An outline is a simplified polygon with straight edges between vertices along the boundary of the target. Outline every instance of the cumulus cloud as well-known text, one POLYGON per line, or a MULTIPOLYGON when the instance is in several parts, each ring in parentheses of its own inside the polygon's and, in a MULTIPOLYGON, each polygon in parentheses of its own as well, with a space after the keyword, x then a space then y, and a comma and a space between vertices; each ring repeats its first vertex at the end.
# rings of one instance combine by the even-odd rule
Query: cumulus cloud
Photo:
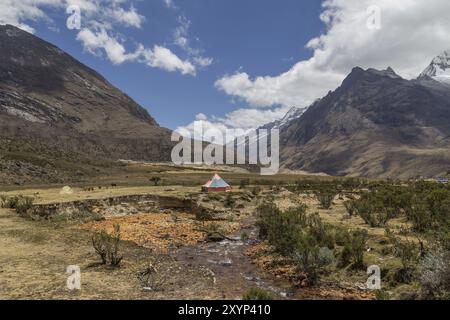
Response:
POLYGON ((132 4, 127 8, 122 7, 133 1, 123 0, 23 0, 19 1, 15 0, 0 0, 0 24, 10 24, 15 25, 29 32, 34 32, 34 28, 28 24, 34 22, 41 20, 46 21, 50 20, 45 11, 50 8, 64 9, 72 5, 76 5, 82 10, 83 16, 89 21, 92 19, 101 21, 103 23, 117 23, 122 25, 140 28, 145 18, 139 14, 132 4))
MULTIPOLYGON (((29 32, 35 32, 29 24, 38 20, 51 21, 45 10, 51 8, 64 11, 69 6, 77 5, 81 10, 82 16, 82 28, 77 34, 76 38, 87 52, 99 56, 105 55, 112 63, 117 65, 127 62, 139 62, 153 68, 157 68, 171 72, 179 72, 184 75, 196 75, 196 66, 203 67, 208 65, 213 61, 203 57, 192 50, 188 43, 187 32, 189 25, 185 23, 180 29, 180 36, 186 36, 186 42, 183 47, 188 51, 189 59, 183 60, 168 48, 160 45, 154 45, 150 48, 146 48, 143 44, 138 43, 134 50, 127 49, 125 45, 125 37, 113 30, 116 25, 141 29, 146 17, 138 13, 133 4, 136 0, 24 0, 20 1, 12 0, 0 0, 0 24, 13 24, 29 32)), ((165 0, 166 6, 175 8, 172 1, 165 0)))
POLYGON ((28 24, 23 21, 29 20, 34 21, 43 20, 47 19, 47 16, 43 10, 43 6, 57 6, 61 5, 61 1, 55 0, 56 1, 48 0, 33 0, 35 1, 27 0, 22 1, 10 0, 0 0, 0 24, 9 24, 14 25, 29 32, 33 33, 34 29, 28 24))
POLYGON ((132 56, 126 53, 126 50, 122 44, 118 42, 115 38, 109 36, 106 30, 102 29, 97 32, 84 28, 77 34, 77 39, 83 43, 85 49, 93 54, 98 55, 102 54, 98 51, 103 49, 111 62, 115 64, 120 64, 128 60, 131 60, 132 56))
MULTIPOLYGON (((180 126, 175 130, 182 135, 188 135, 202 137, 202 132, 211 131, 220 131, 225 135, 226 132, 230 130, 234 130, 234 132, 227 135, 224 143, 231 141, 237 137, 242 135, 251 130, 284 117, 289 109, 285 107, 278 108, 265 110, 244 108, 238 109, 231 112, 222 117, 213 116, 209 117, 202 113, 197 114, 195 121, 185 126, 180 126)), ((204 140, 209 141, 207 137, 203 136, 204 140)))
POLYGON ((194 65, 188 61, 184 61, 182 60, 170 50, 164 47, 159 46, 155 45, 152 51, 148 49, 143 51, 144 60, 149 66, 153 67, 160 68, 167 71, 179 71, 183 74, 196 75, 196 70, 194 65))
POLYGON ((128 10, 116 6, 116 7, 111 8, 108 14, 111 17, 115 20, 127 26, 139 28, 141 28, 142 24, 145 19, 142 15, 139 14, 133 6, 128 10))
POLYGON ((109 34, 105 28, 99 27, 96 31, 86 28, 81 30, 77 35, 77 39, 82 42, 85 49, 95 55, 101 55, 103 51, 113 64, 121 64, 128 61, 137 61, 145 64, 151 67, 173 72, 178 71, 183 74, 196 75, 196 69, 190 62, 182 60, 170 50, 164 47, 156 45, 151 49, 145 48, 142 44, 133 52, 127 52, 123 44, 119 42, 119 40, 109 34))
POLYGON ((435 55, 450 47, 448 32, 450 25, 448 17, 450 2, 446 0, 396 0, 325 0, 323 4, 323 11, 320 17, 326 26, 325 32, 307 43, 306 47, 312 50, 312 58, 297 62, 291 69, 277 76, 252 76, 245 72, 239 71, 234 74, 224 76, 215 83, 216 87, 230 96, 237 97, 255 107, 263 107, 280 105, 284 106, 293 105, 300 107, 306 106, 337 87, 354 66, 366 68, 372 67, 382 69, 391 66, 401 75, 406 78, 416 77, 427 65, 435 55), (376 5, 381 11, 381 28, 368 28, 367 23, 373 13, 366 9, 376 5))

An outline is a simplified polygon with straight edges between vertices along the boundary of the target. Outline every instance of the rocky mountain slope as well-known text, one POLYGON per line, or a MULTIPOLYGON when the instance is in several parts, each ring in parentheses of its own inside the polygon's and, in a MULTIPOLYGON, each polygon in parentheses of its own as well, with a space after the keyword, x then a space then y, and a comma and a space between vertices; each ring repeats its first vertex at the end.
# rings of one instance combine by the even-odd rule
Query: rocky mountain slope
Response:
POLYGON ((106 81, 102 76, 79 62, 58 48, 42 40, 35 36, 10 25, 0 26, 0 137, 2 141, 0 149, 2 159, 32 157, 37 158, 74 160, 78 158, 117 160, 124 159, 155 161, 169 161, 172 144, 170 140, 170 130, 161 128, 145 109, 140 106, 129 97, 106 81))
POLYGON ((446 174, 450 169, 450 90, 448 86, 439 82, 428 76, 409 81, 400 77, 390 68, 383 71, 368 69, 354 68, 350 75, 345 79, 340 87, 312 105, 300 118, 291 122, 281 131, 281 160, 284 167, 314 172, 322 172, 334 175, 348 175, 374 177, 393 177, 436 176, 446 174))
POLYGON ((442 83, 450 85, 450 51, 444 51, 443 53, 434 58, 430 64, 420 75, 418 79, 424 79, 431 78, 442 83))
POLYGON ((292 107, 283 118, 272 122, 265 125, 259 128, 260 129, 264 129, 268 130, 275 129, 280 129, 284 127, 290 123, 292 121, 301 117, 303 113, 308 109, 304 108, 292 107))

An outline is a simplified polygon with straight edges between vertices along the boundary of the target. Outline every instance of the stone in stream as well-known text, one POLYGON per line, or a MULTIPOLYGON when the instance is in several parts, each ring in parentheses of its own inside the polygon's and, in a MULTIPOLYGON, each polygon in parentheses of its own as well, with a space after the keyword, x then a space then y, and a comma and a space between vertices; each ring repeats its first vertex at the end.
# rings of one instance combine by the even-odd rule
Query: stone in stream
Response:
POLYGON ((228 267, 233 265, 233 263, 231 259, 227 259, 222 261, 221 262, 220 260, 218 264, 222 266, 228 267))

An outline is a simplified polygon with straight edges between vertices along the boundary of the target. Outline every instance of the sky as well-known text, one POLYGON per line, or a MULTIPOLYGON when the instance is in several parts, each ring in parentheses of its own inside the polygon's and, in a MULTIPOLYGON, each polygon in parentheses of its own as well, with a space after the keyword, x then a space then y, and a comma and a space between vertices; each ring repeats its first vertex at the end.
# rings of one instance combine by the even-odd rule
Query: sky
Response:
POLYGON ((20 27, 56 45, 104 76, 114 85, 129 95, 150 112, 160 125, 173 129, 182 128, 192 129, 195 119, 208 126, 221 129, 233 128, 250 129, 281 118, 292 107, 305 107, 331 90, 337 88, 353 67, 386 69, 389 65, 404 78, 414 78, 428 65, 433 57, 450 47, 450 0, 323 0, 59 0, 0 0, 0 24, 9 23, 20 27), (78 27, 76 16, 78 9, 81 14, 78 27))

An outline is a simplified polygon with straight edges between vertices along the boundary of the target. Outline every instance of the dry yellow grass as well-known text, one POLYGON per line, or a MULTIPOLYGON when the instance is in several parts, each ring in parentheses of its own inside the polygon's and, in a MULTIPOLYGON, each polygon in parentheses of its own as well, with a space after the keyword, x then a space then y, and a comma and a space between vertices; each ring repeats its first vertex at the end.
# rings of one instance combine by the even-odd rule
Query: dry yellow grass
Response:
POLYGON ((203 270, 182 265, 167 256, 161 256, 129 242, 122 243, 121 252, 125 255, 121 268, 115 269, 98 265, 99 259, 92 248, 90 232, 65 226, 59 226, 45 222, 37 222, 25 220, 10 210, 0 209, 0 242, 2 246, 0 253, 0 299, 151 299, 197 299, 204 298, 215 299, 220 298, 220 293, 216 291, 212 284, 211 276, 203 270), (151 263, 171 278, 164 286, 164 291, 148 292, 143 290, 143 286, 137 278, 137 272, 146 268, 151 263), (78 291, 69 291, 66 287, 66 268, 70 265, 79 265, 81 269, 81 277, 82 289, 78 291))
POLYGON ((199 192, 199 188, 191 187, 181 187, 177 186, 171 187, 149 186, 147 187, 126 187, 96 188, 92 191, 86 191, 82 188, 72 188, 73 193, 69 194, 61 194, 62 188, 34 189, 27 189, 4 192, 2 194, 9 196, 21 195, 35 198, 34 204, 41 204, 62 203, 90 199, 103 199, 121 196, 138 195, 149 195, 147 194, 165 196, 183 196, 189 193, 199 192))

